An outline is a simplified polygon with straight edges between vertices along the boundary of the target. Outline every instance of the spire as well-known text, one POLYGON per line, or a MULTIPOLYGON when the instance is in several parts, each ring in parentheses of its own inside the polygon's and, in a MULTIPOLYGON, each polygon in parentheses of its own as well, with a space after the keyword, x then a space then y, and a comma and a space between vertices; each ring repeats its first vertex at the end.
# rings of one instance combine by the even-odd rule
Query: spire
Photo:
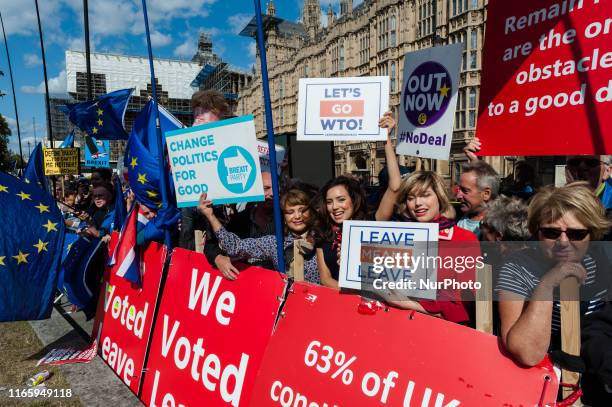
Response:
POLYGON ((331 3, 328 5, 327 16, 327 26, 330 27, 335 21, 335 16, 331 3))
POLYGON ((273 0, 269 0, 268 2, 266 15, 267 14, 269 16, 275 16, 275 11, 276 11, 275 7, 274 2, 273 0))

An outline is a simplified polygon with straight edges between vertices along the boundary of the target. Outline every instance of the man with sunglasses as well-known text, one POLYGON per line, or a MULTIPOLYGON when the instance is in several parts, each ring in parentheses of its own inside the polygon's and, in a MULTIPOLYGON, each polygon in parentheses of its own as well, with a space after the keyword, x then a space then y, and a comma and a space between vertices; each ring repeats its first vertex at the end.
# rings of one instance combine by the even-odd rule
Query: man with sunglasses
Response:
POLYGON ((502 342, 511 355, 520 363, 529 366, 537 365, 549 351, 560 349, 560 304, 558 300, 559 285, 567 278, 575 278, 581 285, 581 315, 592 314, 603 307, 606 299, 609 275, 610 260, 600 246, 593 242, 601 239, 609 229, 610 224, 606 218, 604 208, 586 183, 575 183, 559 188, 545 187, 534 196, 528 211, 528 226, 530 233, 537 241, 527 242, 528 248, 515 253, 502 263, 495 291, 498 295, 502 342))

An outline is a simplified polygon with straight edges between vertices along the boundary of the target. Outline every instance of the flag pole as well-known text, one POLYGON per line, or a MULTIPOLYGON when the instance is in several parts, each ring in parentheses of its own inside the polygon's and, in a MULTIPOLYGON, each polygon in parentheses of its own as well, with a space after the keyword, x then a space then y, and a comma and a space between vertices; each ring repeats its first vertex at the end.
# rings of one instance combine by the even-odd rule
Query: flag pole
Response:
MULTIPOLYGON (((1 13, 0 14, 0 21, 2 28, 4 39, 5 45, 10 78, 11 82, 13 97, 15 115, 19 147, 19 151, 21 162, 21 166, 23 167, 24 163, 20 130, 20 125, 17 106, 15 89, 11 63, 8 44, 4 25, 1 13)), ((23 168, 19 169, 19 174, 22 175, 23 168)))
MULTIPOLYGON (((154 70, 153 57, 147 11, 146 0, 142 0, 143 11, 147 43, 149 61, 151 78, 152 91, 152 95, 155 107, 156 127, 157 143, 160 156, 160 181, 162 200, 163 203, 168 203, 168 188, 167 179, 165 175, 166 160, 165 157, 165 148, 163 142, 160 124, 159 112, 156 88, 156 83, 154 70)), ((165 230, 165 244, 170 252, 171 249, 171 243, 170 230, 165 230)))
POLYGON ((86 59, 86 70, 87 88, 88 100, 93 100, 91 65, 90 48, 89 22, 88 13, 88 0, 83 0, 84 26, 85 55, 86 59))
POLYGON ((254 0, 254 4, 257 24, 257 40, 260 53, 260 59, 262 79, 262 87, 264 95, 264 101, 266 118, 267 136, 269 156, 271 172, 273 172, 272 180, 274 211, 274 215, 275 233, 277 245, 277 254, 279 271, 284 273, 286 271, 285 267, 284 248, 283 226, 281 220, 280 198, 275 145, 270 94, 265 45, 264 40, 263 26, 260 0, 254 0))
MULTIPOLYGON (((39 10, 38 0, 35 0, 36 11, 37 15, 37 19, 41 49, 43 69, 44 76, 45 92, 46 111, 47 121, 47 130, 51 148, 54 148, 54 143, 51 123, 50 106, 49 93, 47 72, 43 36, 42 29, 39 10)), ((56 177, 54 176, 50 178, 52 178, 53 189, 50 194, 54 197, 56 196, 56 177)))
POLYGON ((45 53, 41 23, 39 11, 38 0, 35 0, 36 10, 40 41, 42 58, 45 88, 46 111, 47 119, 47 126, 48 136, 51 144, 51 148, 54 148, 53 141, 53 136, 51 126, 50 104, 49 97, 49 93, 47 72, 46 63, 45 53))

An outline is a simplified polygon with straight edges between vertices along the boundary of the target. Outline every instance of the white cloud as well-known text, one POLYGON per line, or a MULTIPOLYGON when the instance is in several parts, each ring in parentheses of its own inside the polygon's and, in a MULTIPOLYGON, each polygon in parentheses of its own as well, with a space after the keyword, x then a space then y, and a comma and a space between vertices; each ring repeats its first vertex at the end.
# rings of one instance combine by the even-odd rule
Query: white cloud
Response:
POLYGON ((227 22, 228 25, 234 34, 238 34, 248 23, 252 18, 252 14, 237 13, 228 17, 227 22))
POLYGON ((171 43, 172 42, 172 38, 170 35, 166 35, 158 31, 154 31, 151 35, 151 43, 153 47, 162 47, 167 45, 171 43))
POLYGON ((255 41, 252 42, 248 44, 248 55, 253 61, 256 57, 256 54, 257 46, 255 41))
MULTIPOLYGON (((26 121, 22 119, 20 123, 21 143, 24 157, 27 161, 28 151, 28 141, 30 144, 30 150, 34 149, 36 143, 46 139, 46 126, 40 124, 45 122, 46 118, 40 118, 36 118, 37 127, 35 132, 34 125, 31 119, 26 121)), ((10 150, 18 154, 19 152, 19 139, 15 119, 11 117, 5 116, 5 118, 12 132, 9 138, 8 146, 10 150)))
MULTIPOLYGON (((8 36, 15 35, 22 35, 27 36, 38 33, 36 10, 34 6, 34 2, 26 1, 4 0, 0 0, 0 8, 6 31, 8 36)), ((39 5, 43 31, 55 31, 60 25, 59 13, 62 5, 60 1, 41 1, 39 5)))
POLYGON ((175 56, 184 58, 188 57, 192 57, 195 53, 197 49, 197 40, 191 37, 187 37, 186 41, 175 48, 174 53, 175 56))
MULTIPOLYGON (((52 93, 65 93, 67 90, 66 71, 62 70, 57 77, 51 78, 48 80, 49 92, 52 93)), ((45 93, 45 85, 43 80, 39 85, 35 86, 25 85, 21 87, 21 91, 25 93, 45 93)))
POLYGON ((24 54, 24 62, 26 66, 30 67, 37 66, 42 64, 42 60, 40 56, 36 54, 32 54, 28 53, 29 54, 24 54))

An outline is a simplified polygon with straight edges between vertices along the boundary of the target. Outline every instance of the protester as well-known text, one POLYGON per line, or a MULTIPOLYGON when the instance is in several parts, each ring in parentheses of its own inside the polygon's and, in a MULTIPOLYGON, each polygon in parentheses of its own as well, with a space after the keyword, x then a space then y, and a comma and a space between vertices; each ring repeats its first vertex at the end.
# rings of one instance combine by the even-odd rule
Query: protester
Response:
POLYGON ((604 209, 586 183, 575 183, 559 188, 547 187, 534 196, 528 210, 528 228, 533 237, 540 243, 513 254, 501 268, 496 289, 499 295, 499 305, 502 342, 511 355, 520 363, 529 366, 537 365, 550 349, 560 349, 560 307, 558 302, 553 300, 553 293, 565 278, 574 277, 584 286, 582 298, 588 302, 581 307, 583 315, 590 314, 603 306, 607 290, 605 281, 609 276, 609 263, 601 263, 605 260, 597 255, 595 248, 591 250, 589 243, 600 239, 609 228, 609 223, 606 219, 604 209))
POLYGON ((587 181, 591 187, 602 202, 606 210, 612 210, 612 156, 572 156, 567 158, 566 169, 566 179, 568 183, 576 181, 587 181))
POLYGON ((364 220, 368 218, 367 212, 365 192, 356 179, 346 176, 339 176, 327 182, 321 190, 318 199, 320 221, 316 231, 317 241, 316 253, 321 283, 325 286, 338 289, 339 267, 342 234, 342 223, 346 220, 364 220))
MULTIPOLYGON (((476 235, 457 226, 453 226, 453 222, 442 215, 451 206, 443 179, 436 173, 432 171, 416 171, 402 180, 392 140, 390 134, 395 125, 395 121, 388 111, 379 122, 381 127, 390 129, 385 149, 389 178, 389 185, 382 199, 375 216, 377 221, 386 221, 391 220, 430 223, 437 223, 439 227, 439 238, 438 255, 442 257, 458 255, 456 248, 462 251, 461 255, 472 255, 475 259, 479 254, 476 235), (444 242, 467 242, 460 247, 448 245, 444 242)), ((471 319, 467 304, 462 301, 460 293, 447 291, 438 293, 438 301, 415 300, 407 299, 388 301, 392 305, 406 309, 411 309, 438 316, 457 323, 469 324, 471 319)), ((437 275, 441 278, 457 276, 454 270, 445 270, 439 267, 437 275)), ((475 275, 473 268, 465 271, 464 276, 470 278, 475 275)))
MULTIPOLYGON (((281 196, 280 203, 284 217, 285 231, 284 236, 285 270, 279 270, 276 239, 275 235, 267 235, 257 238, 241 238, 226 229, 215 215, 210 201, 206 200, 205 194, 201 197, 198 209, 205 215, 210 223, 222 249, 230 256, 242 259, 254 258, 272 261, 276 270, 285 271, 289 277, 294 277, 294 265, 293 260, 294 246, 298 245, 299 251, 304 257, 304 276, 305 280, 312 283, 319 284, 320 280, 314 248, 314 238, 311 230, 315 215, 311 204, 312 196, 306 191, 298 189, 290 189, 281 196)), ((233 275, 220 270, 227 279, 236 279, 233 275)))
POLYGON ((503 241, 524 241, 529 240, 530 234, 527 225, 527 206, 524 202, 517 198, 512 198, 501 195, 489 205, 480 226, 480 232, 481 240, 490 242, 503 241))
POLYGON ((113 173, 110 168, 101 167, 99 168, 95 168, 92 172, 91 179, 91 183, 94 188, 100 185, 105 184, 112 184, 112 179, 113 173))
POLYGON ((456 225, 473 232, 478 236, 480 233, 480 224, 486 212, 487 204, 494 200, 498 194, 500 184, 500 180, 496 171, 488 164, 480 160, 468 163, 463 165, 457 192, 457 199, 460 203, 460 209, 463 214, 456 225))
POLYGON ((75 206, 78 210, 85 211, 90 207, 91 203, 91 192, 90 185, 89 181, 83 178, 78 181, 77 186, 77 196, 75 202, 75 206))
POLYGON ((525 161, 518 161, 514 167, 514 172, 502 180, 500 189, 502 195, 517 197, 527 202, 535 193, 535 172, 532 166, 525 161))
POLYGON ((113 188, 111 184, 101 184, 93 189, 92 196, 92 205, 86 213, 85 219, 88 221, 88 225, 81 231, 81 235, 98 238, 99 237, 103 237, 111 233, 112 216, 112 212, 114 208, 113 192, 113 188))
POLYGON ((585 405, 596 406, 608 406, 612 405, 612 345, 612 302, 612 291, 610 288, 608 294, 608 301, 602 309, 585 317, 582 325, 581 340, 581 356, 585 362, 586 367, 586 371, 583 375, 581 382, 581 386, 584 392, 584 396, 582 400, 585 405))
POLYGON ((213 122, 224 119, 228 116, 230 111, 229 106, 223 95, 219 92, 214 90, 202 90, 196 92, 192 95, 191 104, 194 116, 193 126, 213 122))

